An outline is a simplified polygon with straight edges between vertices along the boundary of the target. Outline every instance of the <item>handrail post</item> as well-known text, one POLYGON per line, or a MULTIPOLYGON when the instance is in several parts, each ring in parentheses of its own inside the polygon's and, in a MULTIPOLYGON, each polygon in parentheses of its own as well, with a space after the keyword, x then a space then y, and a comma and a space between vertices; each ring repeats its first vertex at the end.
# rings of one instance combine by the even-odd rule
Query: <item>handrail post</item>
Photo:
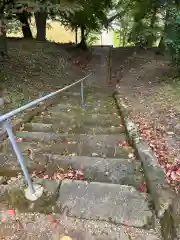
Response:
POLYGON ((28 172, 28 170, 24 161, 21 151, 20 151, 15 139, 15 137, 12 130, 12 125, 10 121, 11 120, 6 120, 5 122, 4 120, 4 125, 10 140, 12 146, 16 155, 23 172, 26 180, 28 184, 29 190, 32 193, 30 194, 34 194, 35 192, 35 191, 32 181, 28 172))
POLYGON ((84 100, 84 91, 83 80, 81 83, 81 101, 82 107, 85 107, 84 100))

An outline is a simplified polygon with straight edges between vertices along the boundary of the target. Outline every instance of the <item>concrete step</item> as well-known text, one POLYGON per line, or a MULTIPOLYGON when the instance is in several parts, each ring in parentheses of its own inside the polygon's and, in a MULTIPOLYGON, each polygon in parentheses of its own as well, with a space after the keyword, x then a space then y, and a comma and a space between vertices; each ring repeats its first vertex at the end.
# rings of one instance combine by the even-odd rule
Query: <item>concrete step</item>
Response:
MULTIPOLYGON (((6 154, 3 153, 0 153, 0 176, 13 177, 17 176, 18 173, 22 173, 22 171, 20 165, 16 156, 14 152, 6 154)), ((29 154, 23 154, 23 158, 25 162, 27 167, 28 167, 29 173, 34 172, 32 171, 37 171, 37 172, 46 170, 46 167, 49 162, 49 157, 46 155, 42 155, 44 154, 33 156, 33 157, 29 154)))
MULTIPOLYGON (((102 101, 112 103, 114 103, 114 98, 113 100, 112 94, 108 94, 91 92, 84 92, 84 99, 88 101, 100 101, 98 102, 102 101)), ((77 92, 73 94, 68 93, 70 94, 64 92, 63 94, 62 92, 60 96, 59 94, 59 101, 68 101, 81 102, 81 97, 80 93, 77 92)))
MULTIPOLYGON (((90 89, 84 88, 84 99, 96 99, 100 100, 99 99, 106 100, 110 100, 114 99, 112 97, 113 92, 111 91, 98 91, 98 92, 94 90, 90 89)), ((59 96, 59 98, 64 100, 73 99, 78 101, 81 100, 81 93, 79 88, 78 90, 80 91, 71 92, 73 91, 62 92, 59 96)))
POLYGON ((24 198, 24 194, 25 182, 22 180, 16 181, 9 185, 1 185, 1 193, 0 191, 1 202, 7 206, 9 205, 22 211, 51 213, 52 212, 61 213, 66 210, 67 216, 79 218, 79 219, 98 220, 109 222, 116 224, 121 224, 127 226, 142 228, 147 228, 152 226, 153 214, 149 207, 150 202, 147 194, 137 191, 134 187, 122 185, 105 183, 93 182, 88 183, 84 181, 70 180, 57 181, 53 180, 44 180, 38 179, 34 182, 41 184, 44 188, 44 194, 40 199, 32 203, 32 202, 24 198))
POLYGON ((104 144, 112 146, 116 145, 120 142, 128 140, 125 134, 116 134, 110 135, 110 136, 106 134, 97 135, 77 134, 69 134, 45 132, 35 132, 21 131, 17 131, 16 133, 16 137, 23 138, 23 141, 34 142, 34 141, 48 143, 54 142, 61 143, 66 143, 70 141, 73 142, 80 143, 84 143, 88 144, 89 143, 92 145, 96 145, 100 146, 104 144))
POLYGON ((83 122, 88 122, 88 121, 93 123, 95 122, 99 123, 106 122, 111 122, 118 125, 121 123, 121 117, 116 113, 118 112, 110 113, 106 113, 102 114, 96 113, 90 113, 85 111, 81 112, 73 111, 66 112, 62 112, 52 111, 50 108, 50 110, 39 115, 39 116, 46 117, 53 117, 61 119, 74 119, 75 121, 79 121, 83 120, 83 122))
MULTIPOLYGON (((25 138, 21 142, 17 142, 21 150, 26 153, 30 149, 35 152, 44 153, 50 153, 64 155, 69 155, 90 156, 97 157, 97 156, 105 158, 108 157, 113 157, 128 158, 129 154, 133 150, 131 148, 123 147, 119 146, 119 142, 126 140, 126 138, 124 134, 118 135, 87 135, 83 134, 79 135, 72 135, 44 133, 38 133, 20 132, 15 135, 25 138), (25 139, 30 141, 26 143, 25 139)), ((12 152, 11 144, 5 144, 2 150, 4 152, 12 152)))
POLYGON ((112 125, 113 126, 107 127, 99 126, 93 127, 85 126, 72 128, 68 126, 69 127, 64 127, 62 128, 58 126, 59 125, 55 123, 51 124, 37 123, 31 122, 33 123, 28 123, 24 125, 24 131, 41 132, 58 132, 62 133, 64 132, 68 134, 69 133, 73 133, 82 134, 86 133, 87 134, 117 134, 125 132, 125 128, 122 126, 117 127, 112 125))
MULTIPOLYGON (((101 96, 103 98, 111 97, 113 93, 114 92, 110 89, 94 88, 92 87, 90 88, 86 86, 84 86, 84 94, 87 95, 91 95, 97 97, 97 96, 101 96)), ((80 87, 77 87, 75 91, 69 90, 65 91, 67 92, 62 92, 61 96, 62 95, 65 96, 72 96, 76 97, 81 96, 80 89, 80 87)))
POLYGON ((58 167, 63 168, 66 172, 69 168, 78 169, 84 173, 85 180, 89 181, 100 182, 104 182, 125 185, 130 185, 134 187, 139 190, 140 188, 140 184, 144 183, 144 177, 142 173, 141 162, 130 159, 124 159, 108 158, 104 159, 97 157, 77 156, 69 157, 51 154, 47 155, 49 159, 47 166, 47 172, 52 173, 57 172, 58 167))
MULTIPOLYGON (((88 181, 114 183, 114 184, 129 185, 133 186, 139 190, 142 183, 144 183, 144 178, 143 176, 140 162, 128 159, 118 159, 112 158, 104 159, 96 157, 92 158, 92 157, 71 156, 71 157, 49 154, 34 155, 32 159, 28 156, 24 154, 23 157, 30 173, 34 171, 39 172, 39 177, 42 177, 42 173, 47 176, 51 180, 55 175, 59 174, 63 177, 70 169, 79 170, 83 173, 84 179, 88 181)), ((5 154, 0 153, 0 175, 9 177, 12 176, 16 176, 21 170, 20 166, 16 158, 15 154, 5 154)))
POLYGON ((147 194, 138 192, 134 187, 122 185, 91 182, 88 184, 82 181, 77 181, 66 180, 62 181, 57 202, 57 206, 64 210, 65 206, 68 210, 68 216, 86 219, 97 220, 110 221, 117 224, 123 224, 128 226, 141 227, 149 226, 152 222, 152 217, 153 215, 149 207, 149 203, 147 194))
POLYGON ((54 106, 53 106, 47 110, 49 110, 50 109, 55 112, 68 111, 73 111, 71 110, 78 111, 86 111, 90 113, 108 113, 113 113, 117 111, 116 105, 114 104, 108 104, 106 101, 100 102, 95 101, 90 103, 86 102, 85 104, 87 105, 85 107, 81 107, 81 103, 77 103, 72 100, 71 99, 72 103, 67 102, 63 102, 54 106))
POLYGON ((94 117, 94 118, 90 116, 92 115, 87 116, 85 115, 84 117, 79 115, 73 116, 71 118, 71 115, 67 116, 59 115, 58 117, 58 114, 53 114, 49 115, 45 115, 37 116, 33 118, 33 122, 38 123, 52 124, 55 123, 55 124, 60 126, 61 128, 69 126, 69 127, 73 126, 73 128, 83 126, 83 125, 91 127, 96 126, 105 127, 109 127, 114 126, 119 127, 121 122, 120 119, 121 118, 109 118, 104 116, 104 120, 103 118, 94 117))
POLYGON ((55 117, 43 115, 41 116, 36 116, 33 118, 33 122, 36 123, 41 123, 50 124, 54 123, 60 127, 61 128, 69 126, 81 126, 83 124, 81 120, 81 122, 76 121, 76 119, 75 118, 69 119, 64 119, 59 117, 53 116, 55 117))

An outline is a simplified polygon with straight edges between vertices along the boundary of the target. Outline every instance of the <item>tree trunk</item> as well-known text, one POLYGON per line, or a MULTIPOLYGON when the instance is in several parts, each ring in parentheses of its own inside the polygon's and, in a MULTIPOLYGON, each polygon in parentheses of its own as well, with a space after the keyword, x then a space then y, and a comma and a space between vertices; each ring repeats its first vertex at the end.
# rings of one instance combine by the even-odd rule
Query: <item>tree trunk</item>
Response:
POLYGON ((47 12, 43 11, 45 12, 42 11, 40 12, 35 13, 35 17, 37 32, 36 39, 40 41, 45 41, 46 39, 46 26, 47 12))
MULTIPOLYGON (((165 23, 163 32, 159 43, 158 47, 161 51, 165 51, 165 48, 164 37, 167 32, 169 27, 168 24, 169 15, 169 11, 167 8, 165 19, 165 23)), ((170 27, 172 27, 171 25, 170 27)))
POLYGON ((78 39, 78 28, 76 26, 75 31, 75 42, 77 45, 78 39))
POLYGON ((7 45, 6 30, 6 26, 5 21, 1 15, 0 20, 0 52, 1 56, 3 59, 4 61, 5 57, 8 57, 9 58, 7 49, 7 45))
POLYGON ((22 30, 24 38, 28 38, 32 39, 33 38, 32 34, 28 21, 28 13, 24 11, 23 12, 17 15, 20 22, 21 22, 22 26, 22 30))
POLYGON ((164 36, 162 36, 159 43, 158 48, 163 51, 165 50, 164 36))
MULTIPOLYGON (((153 29, 154 27, 154 25, 156 21, 157 7, 155 6, 154 5, 153 12, 151 20, 150 28, 153 29)), ((147 40, 148 44, 147 42, 148 46, 148 47, 152 47, 153 46, 154 38, 154 33, 150 35, 147 40)))
POLYGON ((81 41, 78 45, 78 47, 84 50, 87 50, 87 47, 85 35, 85 27, 83 24, 81 27, 81 41))

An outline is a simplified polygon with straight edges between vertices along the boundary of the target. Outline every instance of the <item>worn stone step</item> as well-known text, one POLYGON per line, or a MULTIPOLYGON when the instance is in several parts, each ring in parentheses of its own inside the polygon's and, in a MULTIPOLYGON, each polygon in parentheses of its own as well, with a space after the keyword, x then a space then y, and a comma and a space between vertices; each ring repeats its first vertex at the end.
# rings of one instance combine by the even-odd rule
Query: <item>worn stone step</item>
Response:
POLYGON ((47 166, 47 171, 51 176, 55 172, 57 172, 57 169, 60 168, 64 169, 65 171, 70 168, 77 169, 83 172, 86 181, 103 182, 107 182, 117 184, 125 185, 129 185, 133 186, 139 190, 141 184, 144 183, 144 177, 142 171, 141 164, 139 161, 130 159, 122 159, 110 158, 104 159, 96 157, 92 158, 93 157, 81 156, 70 156, 72 157, 51 154, 47 155, 49 159, 47 166))
MULTIPOLYGON (((36 154, 51 153, 65 155, 77 154, 79 151, 79 144, 77 143, 73 144, 61 143, 52 143, 46 144, 42 142, 28 142, 22 141, 24 142, 17 142, 17 144, 23 154, 25 154, 29 156, 34 156, 36 154)), ((2 151, 2 153, 12 153, 14 152, 9 142, 8 144, 4 145, 2 151)), ((30 157, 32 158, 34 157, 30 157)))
MULTIPOLYGON (((88 194, 95 191, 96 195, 91 196, 90 200, 96 198, 96 202, 91 202, 89 208, 87 205, 86 196, 79 200, 80 206, 80 210, 82 209, 82 218, 71 217, 72 212, 77 214, 77 193, 75 197, 74 207, 70 207, 70 214, 67 208, 62 209, 56 201, 60 194, 66 198, 68 193, 61 192, 61 182, 59 181, 37 179, 35 182, 42 185, 44 189, 44 194, 36 201, 32 202, 27 200, 24 196, 24 188, 26 188, 26 184, 23 180, 18 180, 8 185, 0 185, 1 189, 0 196, 4 212, 9 211, 9 205, 10 207, 20 210, 16 212, 16 218, 19 220, 15 222, 13 217, 5 217, 1 225, 1 229, 3 232, 13 226, 19 228, 19 223, 24 222, 22 223, 28 226, 30 222, 30 228, 26 228, 26 233, 34 239, 60 239, 61 236, 67 235, 73 239, 86 240, 156 240, 161 240, 159 222, 155 218, 155 224, 147 229, 140 227, 150 216, 150 211, 147 206, 145 195, 140 195, 134 190, 122 188, 115 189, 112 184, 112 189, 106 197, 103 193, 101 205, 98 201, 100 197, 96 196, 98 191, 97 187, 102 191, 104 187, 93 186, 92 185, 87 189, 88 194), (62 228, 55 228, 51 221, 47 221, 47 216, 53 212, 57 213, 53 217, 62 228), (133 207, 133 202, 139 202, 140 214, 141 219, 137 222, 136 213, 136 203, 133 207), (117 211, 111 220, 110 208, 114 202, 118 202, 113 206, 117 211), (118 201, 118 196, 124 194, 124 198, 129 199, 126 204, 122 201, 122 197, 118 201), (90 212, 89 215, 91 219, 84 219, 83 215, 85 215, 84 210, 90 212), (97 207, 100 207, 96 213, 95 211, 96 203, 97 201, 97 207), (117 217, 122 224, 117 224, 116 221, 117 217), (107 200, 113 198, 113 202, 109 201, 109 205, 107 200), (107 219, 109 215, 108 221, 101 221, 101 219, 107 219), (135 223, 139 227, 132 227, 135 223), (132 202, 129 198, 132 196, 132 202), (82 206, 83 200, 85 204, 82 206), (100 217, 96 216, 100 213, 100 217), (126 216, 125 214, 131 212, 126 216), (35 231, 31 232, 33 228, 35 231), (141 208, 141 203, 143 207, 141 208)), ((14 231, 7 232, 10 239, 14 236, 14 231)), ((78 193, 83 190, 81 186, 78 186, 78 193)), ((70 199, 69 206, 72 202, 72 199, 70 199)), ((63 189, 67 181, 64 185, 63 180, 63 189)))
MULTIPOLYGON (((84 94, 87 95, 100 96, 104 98, 109 96, 110 97, 112 96, 113 92, 111 89, 94 88, 90 88, 86 86, 84 86, 84 94)), ((80 89, 80 87, 78 87, 77 86, 76 91, 68 90, 66 92, 62 92, 61 95, 66 96, 72 96, 76 97, 81 96, 80 89)))
POLYGON ((138 192, 134 187, 122 185, 115 184, 111 184, 92 182, 88 183, 81 181, 77 181, 66 180, 62 181, 59 193, 59 197, 57 201, 57 208, 63 209, 66 208, 68 209, 68 216, 70 216, 85 219, 97 220, 110 221, 117 224, 123 224, 127 226, 142 227, 149 226, 152 222, 152 217, 153 215, 149 207, 149 203, 148 199, 147 194, 138 192))
POLYGON ((83 122, 84 124, 93 123, 100 124, 100 125, 104 124, 115 125, 119 126, 121 123, 121 118, 116 112, 113 114, 103 114, 93 113, 89 114, 88 112, 79 113, 78 115, 73 112, 61 112, 47 111, 49 112, 45 112, 39 116, 46 117, 50 117, 60 119, 68 120, 72 120, 72 119, 76 122, 83 122))
MULTIPOLYGON (((99 92, 95 91, 85 88, 84 89, 84 98, 85 100, 94 99, 106 101, 113 101, 113 96, 112 98, 113 92, 110 91, 106 92, 99 92)), ((73 100, 82 102, 81 101, 81 95, 80 91, 78 92, 70 92, 66 91, 68 92, 62 92, 60 96, 59 94, 59 99, 62 100, 73 100)))
POLYGON ((117 127, 112 125, 111 127, 104 127, 100 126, 92 127, 87 126, 77 127, 73 128, 69 126, 60 128, 56 123, 51 124, 37 123, 31 122, 33 123, 28 123, 24 125, 24 131, 41 132, 58 132, 62 133, 64 132, 68 134, 68 133, 72 133, 83 134, 83 133, 90 134, 116 134, 125 132, 125 130, 124 126, 121 126, 117 127))
MULTIPOLYGON (((20 171, 22 174, 22 171, 20 165, 16 156, 14 152, 12 153, 6 154, 0 153, 0 176, 12 177, 17 176, 17 175, 20 171)), ((22 154, 23 158, 30 173, 34 171, 40 171, 45 170, 47 164, 49 164, 49 157, 46 155, 40 154, 42 155, 36 155, 35 157, 31 158, 31 156, 26 154, 22 154)))
MULTIPOLYGON (((84 95, 84 99, 86 102, 86 103, 90 102, 89 103, 93 102, 91 103, 99 102, 114 103, 114 98, 113 100, 112 94, 104 94, 92 92, 86 92, 84 95)), ((73 101, 77 103, 81 103, 81 95, 80 95, 77 93, 72 94, 62 93, 63 94, 59 95, 59 101, 73 102, 73 101)))
POLYGON ((54 124, 59 127, 57 128, 61 131, 67 131, 67 129, 71 131, 71 130, 74 131, 75 129, 79 129, 84 127, 89 129, 90 128, 95 128, 99 127, 100 128, 108 128, 112 126, 118 127, 120 125, 113 125, 110 121, 106 123, 107 122, 103 123, 103 122, 100 124, 96 123, 96 121, 90 121, 84 122, 83 119, 77 120, 76 118, 70 119, 64 119, 54 116, 55 117, 41 116, 36 116, 35 118, 34 116, 33 122, 36 123, 50 124, 54 124))
POLYGON ((94 101, 94 103, 89 103, 89 105, 86 101, 86 105, 85 107, 81 107, 81 102, 80 104, 76 104, 73 100, 71 104, 67 102, 68 103, 63 102, 52 107, 48 109, 50 109, 55 112, 68 111, 74 110, 75 111, 86 111, 90 113, 105 113, 110 112, 108 113, 113 113, 117 111, 116 105, 112 104, 107 104, 105 101, 103 102, 98 103, 97 101, 94 101))
POLYGON ((153 215, 149 207, 148 195, 137 191, 134 187, 122 185, 105 183, 93 182, 88 183, 84 181, 68 180, 59 181, 51 180, 44 180, 38 179, 34 182, 41 184, 44 188, 44 192, 43 196, 33 203, 24 197, 25 182, 21 180, 17 181, 13 184, 1 186, 1 190, 0 195, 1 199, 1 203, 11 206, 20 210, 21 211, 32 212, 53 213, 51 212, 62 213, 66 208, 67 216, 91 220, 99 220, 127 226, 143 228, 151 227, 153 215))
POLYGON ((108 113, 110 112, 104 113, 90 113, 87 111, 86 110, 82 111, 73 111, 75 110, 65 111, 61 112, 60 110, 59 112, 52 110, 54 109, 49 109, 49 110, 40 114, 39 116, 57 116, 63 118, 70 118, 70 119, 74 118, 78 116, 78 118, 82 118, 89 119, 89 118, 94 119, 101 119, 101 120, 105 119, 109 119, 114 120, 121 119, 121 118, 117 112, 116 110, 114 113, 108 113))
POLYGON ((75 128, 76 127, 82 127, 83 125, 91 127, 95 126, 106 127, 116 126, 116 127, 120 126, 121 123, 120 118, 109 118, 104 116, 104 120, 103 118, 98 119, 98 117, 94 118, 89 115, 89 118, 88 116, 84 116, 84 117, 79 115, 70 117, 72 116, 70 114, 67 118, 67 116, 61 116, 57 114, 53 114, 49 115, 43 115, 34 117, 33 122, 38 123, 52 124, 55 123, 61 127, 59 128, 67 127, 67 126, 75 128))
POLYGON ((75 141, 77 144, 80 137, 80 135, 76 135, 70 134, 69 135, 61 133, 43 132, 34 132, 22 131, 18 131, 20 132, 16 132, 16 137, 23 138, 23 141, 28 142, 40 142, 49 144, 53 142, 62 143, 67 143, 69 141, 75 141))
MULTIPOLYGON (((113 157, 128 158, 130 152, 132 154, 132 148, 122 147, 118 146, 119 140, 122 140, 121 135, 84 135, 78 135, 77 142, 73 136, 73 138, 66 136, 60 136, 60 134, 51 136, 52 135, 45 135, 50 133, 45 133, 44 132, 42 136, 37 133, 38 137, 41 136, 41 142, 37 141, 33 143, 31 138, 29 138, 29 142, 24 142, 25 140, 24 138, 23 142, 17 142, 22 152, 26 153, 31 150, 36 153, 50 153, 64 155, 69 155, 90 156, 97 157, 97 156, 105 158, 108 157, 113 157)), ((4 145, 2 150, 4 153, 13 151, 10 143, 4 145)), ((17 135, 20 137, 23 135, 17 135)), ((29 132, 25 134, 30 134, 29 132)), ((32 133, 32 137, 34 133, 32 133)), ((34 137, 35 139, 35 134, 34 137)), ((28 135, 27 138, 28 140, 28 135)))
POLYGON ((70 141, 73 142, 75 141, 77 143, 91 143, 92 145, 96 145, 100 146, 104 144, 111 145, 113 146, 118 144, 119 142, 127 140, 127 138, 125 134, 115 134, 110 136, 106 134, 97 135, 77 134, 69 134, 45 132, 35 132, 21 131, 17 131, 16 133, 16 137, 23 138, 23 141, 30 141, 34 142, 35 141, 47 143, 55 142, 60 143, 66 143, 70 141))
MULTIPOLYGON (((95 158, 83 156, 70 156, 72 157, 49 154, 42 154, 34 155, 33 160, 28 156, 24 154, 23 157, 30 173, 34 171, 41 173, 43 172, 43 175, 47 175, 50 180, 56 174, 61 174, 63 169, 63 174, 68 172, 69 169, 80 170, 84 175, 84 179, 88 181, 100 182, 104 182, 125 185, 130 185, 134 187, 139 190, 142 183, 144 183, 144 178, 143 176, 140 162, 128 159, 119 159, 111 158, 105 159, 94 157, 95 158)), ((4 154, 0 153, 0 176, 5 176, 9 177, 12 176, 16 176, 21 170, 18 160, 16 158, 15 154, 4 154)))
POLYGON ((36 116, 33 118, 33 122, 38 123, 42 123, 49 124, 56 123, 57 126, 57 123, 60 128, 61 128, 69 126, 81 126, 83 124, 81 120, 81 122, 76 121, 76 119, 75 118, 69 119, 64 119, 59 117, 53 116, 55 117, 43 115, 41 116, 36 116))

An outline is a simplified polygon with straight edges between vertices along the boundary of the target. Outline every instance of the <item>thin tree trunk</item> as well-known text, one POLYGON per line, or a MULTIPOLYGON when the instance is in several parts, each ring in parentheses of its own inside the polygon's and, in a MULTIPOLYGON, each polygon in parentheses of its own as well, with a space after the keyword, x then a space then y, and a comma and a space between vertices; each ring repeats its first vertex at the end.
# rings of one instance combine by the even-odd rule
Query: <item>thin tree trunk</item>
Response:
POLYGON ((0 52, 1 56, 3 59, 4 61, 6 56, 7 57, 9 58, 7 49, 7 45, 6 30, 6 25, 5 20, 4 20, 2 15, 1 14, 0 21, 0 52))
POLYGON ((162 36, 159 43, 158 47, 160 50, 164 50, 165 49, 164 36, 162 36))
POLYGON ((75 30, 75 42, 77 45, 78 41, 78 27, 76 27, 75 30))
POLYGON ((17 16, 22 25, 22 30, 24 38, 28 38, 32 39, 33 38, 32 34, 28 21, 28 13, 24 11, 23 12, 18 14, 17 16))
POLYGON ((87 47, 85 35, 85 27, 83 24, 80 29, 81 29, 81 41, 78 45, 78 47, 84 50, 87 50, 87 47))
POLYGON ((9 58, 7 48, 7 41, 6 34, 7 28, 6 28, 7 26, 4 15, 5 7, 5 1, 4 4, 1 5, 0 10, 0 54, 3 59, 4 62, 6 56, 7 57, 9 58))
MULTIPOLYGON (((154 25, 156 21, 157 7, 155 6, 154 5, 153 12, 151 20, 150 28, 153 29, 154 27, 154 25)), ((154 38, 154 34, 152 34, 148 37, 147 41, 148 47, 152 47, 153 46, 154 38)))
POLYGON ((119 31, 119 45, 118 45, 120 48, 121 44, 121 31, 119 31))
POLYGON ((127 30, 125 26, 124 29, 123 35, 122 44, 124 48, 126 44, 126 34, 127 30))
POLYGON ((35 17, 37 32, 36 39, 40 41, 45 41, 46 39, 46 24, 47 16, 47 12, 43 11, 45 12, 42 11, 40 12, 35 13, 35 17))
POLYGON ((169 15, 169 11, 167 8, 165 18, 165 23, 163 32, 159 43, 158 48, 162 51, 166 50, 165 49, 164 37, 168 30, 168 23, 169 15))

